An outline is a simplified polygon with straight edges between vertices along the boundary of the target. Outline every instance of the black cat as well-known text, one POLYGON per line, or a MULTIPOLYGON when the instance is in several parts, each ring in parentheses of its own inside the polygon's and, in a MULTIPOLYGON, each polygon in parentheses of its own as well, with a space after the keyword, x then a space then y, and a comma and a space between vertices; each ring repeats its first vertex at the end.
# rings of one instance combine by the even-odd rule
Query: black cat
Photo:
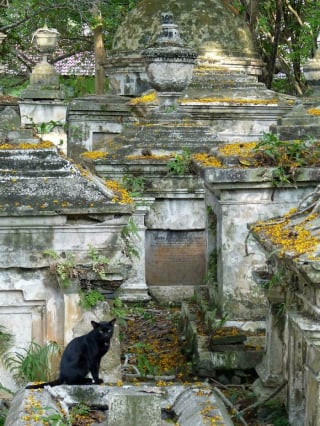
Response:
POLYGON ((66 347, 63 353, 60 364, 60 370, 59 379, 49 382, 26 386, 26 389, 33 389, 42 388, 45 386, 55 386, 63 384, 73 385, 94 384, 99 384, 103 382, 99 377, 100 362, 103 356, 108 352, 110 345, 110 341, 112 337, 116 318, 108 322, 99 322, 91 321, 93 328, 90 332, 82 336, 74 338, 66 347), (93 381, 86 377, 90 371, 93 381))

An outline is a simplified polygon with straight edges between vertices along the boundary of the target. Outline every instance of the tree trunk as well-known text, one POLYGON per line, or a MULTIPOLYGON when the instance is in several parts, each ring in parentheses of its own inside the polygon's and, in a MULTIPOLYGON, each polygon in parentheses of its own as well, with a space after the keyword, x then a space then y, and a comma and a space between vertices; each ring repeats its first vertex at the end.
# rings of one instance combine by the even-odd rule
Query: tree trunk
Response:
POLYGON ((258 16, 259 4, 259 0, 251 0, 250 7, 250 27, 252 34, 255 34, 256 32, 256 28, 258 16))
POLYGON ((272 50, 270 60, 268 64, 268 73, 267 80, 266 84, 269 89, 271 88, 273 78, 275 70, 275 66, 277 57, 278 46, 281 32, 282 8, 282 0, 276 0, 276 9, 275 24, 273 42, 272 46, 272 50))
POLYGON ((105 61, 105 52, 103 40, 103 31, 102 26, 98 25, 100 26, 95 27, 94 32, 94 43, 95 65, 95 95, 103 95, 105 92, 105 73, 103 65, 105 61))

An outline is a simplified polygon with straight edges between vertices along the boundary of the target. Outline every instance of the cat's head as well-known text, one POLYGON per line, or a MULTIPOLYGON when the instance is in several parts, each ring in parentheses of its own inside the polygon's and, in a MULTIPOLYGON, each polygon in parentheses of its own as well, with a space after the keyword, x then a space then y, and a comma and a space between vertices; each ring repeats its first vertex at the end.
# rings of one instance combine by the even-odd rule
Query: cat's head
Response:
POLYGON ((115 318, 108 322, 104 321, 100 322, 91 321, 91 324, 96 333, 97 335, 98 333, 99 339, 100 339, 104 341, 110 340, 113 334, 116 318, 115 318))

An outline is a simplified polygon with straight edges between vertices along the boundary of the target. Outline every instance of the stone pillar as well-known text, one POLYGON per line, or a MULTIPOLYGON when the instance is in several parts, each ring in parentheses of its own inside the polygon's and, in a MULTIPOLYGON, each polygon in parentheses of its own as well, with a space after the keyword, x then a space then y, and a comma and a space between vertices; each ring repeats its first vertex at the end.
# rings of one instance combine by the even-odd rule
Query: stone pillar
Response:
POLYGON ((73 328, 77 322, 81 319, 81 309, 79 304, 80 300, 79 293, 72 293, 64 294, 64 347, 74 338, 73 332, 73 328))
POLYGON ((279 314, 279 305, 274 304, 270 304, 268 311, 266 325, 266 351, 263 360, 256 368, 259 378, 259 380, 254 384, 255 391, 258 395, 265 391, 269 394, 284 381, 284 357, 285 347, 284 336, 285 320, 279 314))
POLYGON ((139 200, 136 200, 137 204, 136 210, 132 217, 133 222, 137 227, 137 235, 132 234, 130 245, 131 243, 139 256, 132 255, 131 261, 132 267, 129 278, 120 288, 120 299, 128 302, 139 301, 147 301, 151 298, 148 292, 148 287, 146 283, 145 266, 145 233, 146 229, 145 222, 145 216, 150 209, 151 204, 155 200, 152 198, 148 199, 143 197, 143 204, 139 205, 139 200))
POLYGON ((306 370, 306 375, 305 379, 307 391, 306 394, 306 411, 305 424, 319 426, 320 424, 320 380, 319 376, 320 366, 320 342, 318 338, 309 346, 307 351, 306 370))
POLYGON ((217 218, 217 232, 216 236, 217 246, 218 295, 222 295, 222 300, 215 301, 223 312, 228 312, 232 319, 258 320, 265 317, 266 311, 266 301, 262 292, 254 281, 253 271, 265 264, 265 255, 250 235, 248 229, 248 224, 283 214, 296 205, 309 192, 312 185, 305 187, 299 181, 296 188, 279 188, 275 191, 268 173, 272 176, 272 171, 255 169, 245 170, 237 169, 209 168, 204 170, 203 176, 209 193, 207 197, 209 205, 217 218))

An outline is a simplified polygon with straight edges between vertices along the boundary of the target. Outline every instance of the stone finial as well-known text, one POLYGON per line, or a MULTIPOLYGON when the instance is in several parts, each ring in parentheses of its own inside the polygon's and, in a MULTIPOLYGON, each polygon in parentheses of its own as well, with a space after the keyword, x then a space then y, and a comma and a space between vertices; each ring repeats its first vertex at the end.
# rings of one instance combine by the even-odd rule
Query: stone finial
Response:
POLYGON ((161 16, 162 24, 173 24, 173 14, 170 12, 164 12, 166 13, 161 13, 161 16))
POLYGON ((180 96, 181 92, 188 86, 192 78, 193 68, 197 54, 192 49, 185 47, 183 42, 180 37, 178 26, 173 21, 173 15, 171 12, 161 13, 162 21, 161 32, 153 45, 145 49, 142 53, 146 61, 146 73, 150 84, 159 94, 164 99, 165 104, 175 103, 175 99, 180 96))
POLYGON ((174 22, 173 14, 170 12, 161 13, 161 31, 159 35, 156 40, 155 45, 160 46, 168 45, 168 44, 176 46, 181 46, 181 47, 185 44, 180 37, 179 28, 174 22))

